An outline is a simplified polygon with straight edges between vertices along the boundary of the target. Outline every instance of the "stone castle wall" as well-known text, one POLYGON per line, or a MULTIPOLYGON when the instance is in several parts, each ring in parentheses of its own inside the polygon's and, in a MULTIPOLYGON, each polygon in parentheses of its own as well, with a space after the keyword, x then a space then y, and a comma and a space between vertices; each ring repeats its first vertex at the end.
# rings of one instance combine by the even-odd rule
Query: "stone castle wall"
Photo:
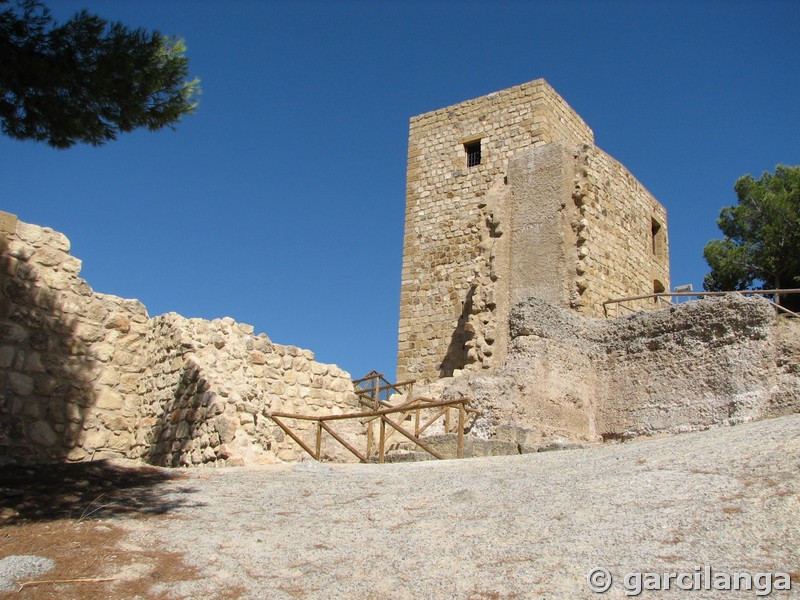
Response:
POLYGON ((504 363, 508 345, 507 320, 513 302, 532 293, 587 314, 600 314, 603 301, 613 296, 652 294, 655 281, 669 289, 666 215, 662 206, 621 165, 593 145, 593 132, 545 81, 539 80, 413 118, 410 124, 403 268, 398 346, 398 378, 435 379, 461 369, 496 368, 504 363), (480 139, 480 165, 468 166, 467 151, 480 139), (654 221, 660 224, 657 253, 651 239, 654 221))
POLYGON ((800 322, 777 318, 768 301, 734 294, 680 304, 659 310, 641 312, 616 319, 588 318, 533 297, 516 304, 510 317, 511 344, 506 365, 491 373, 467 373, 435 382, 428 393, 447 398, 470 397, 473 406, 484 412, 471 433, 482 437, 502 439, 510 431, 516 431, 516 441, 534 446, 546 441, 563 440, 596 441, 662 433, 679 433, 800 412, 800 322))
MULTIPOLYGON (((575 151, 574 162, 575 181, 572 196, 579 212, 573 221, 578 259, 576 269, 579 276, 576 285, 581 292, 581 313, 588 316, 603 316, 602 303, 608 299, 670 291, 669 254, 666 210, 623 165, 595 146, 585 146, 575 151)), ((650 299, 625 303, 629 307, 635 309, 661 308, 650 299)))
MULTIPOLYGON (((359 410, 349 375, 337 367, 316 362, 311 351, 272 343, 264 334, 253 335, 253 327, 226 318, 211 321, 185 318, 172 313, 151 319, 140 302, 94 292, 79 275, 81 262, 69 254, 69 240, 52 229, 18 222, 15 216, 0 212, 0 460, 24 463, 121 457, 141 459, 160 465, 225 465, 300 459, 303 451, 266 416, 272 411, 333 414, 359 410)), ((323 445, 323 452, 336 459, 351 459, 346 450, 331 442, 323 445)), ((364 432, 356 425, 342 433, 357 445, 364 432)), ((308 422, 297 422, 298 430, 309 429, 308 422)))
POLYGON ((398 379, 437 375, 463 365, 465 319, 471 308, 473 288, 479 278, 495 277, 494 249, 499 237, 499 197, 505 194, 507 158, 522 149, 543 145, 563 137, 576 144, 594 140, 591 130, 542 79, 481 98, 412 118, 410 123, 398 360, 398 379), (464 143, 481 139, 482 164, 468 169, 464 143))
MULTIPOLYGON (((510 159, 508 167, 510 192, 505 212, 509 231, 507 252, 508 307, 532 295, 558 305, 569 307, 586 316, 604 316, 603 302, 611 298, 648 294, 669 289, 668 244, 666 234, 666 212, 661 204, 618 162, 595 146, 570 147, 560 142, 554 143, 523 152, 510 159)), ((644 309, 656 308, 655 303, 650 299, 625 303, 629 308, 644 309)), ((504 312, 502 322, 507 322, 508 312, 504 312)))
MULTIPOLYGON (((312 351, 272 343, 265 334, 253 335, 253 327, 228 318, 212 320, 188 319, 172 312, 153 319, 147 340, 148 360, 139 382, 138 394, 146 399, 137 415, 135 427, 137 438, 132 455, 153 464, 179 465, 223 461, 233 464, 299 460, 303 455, 297 444, 285 435, 268 417, 270 411, 309 415, 337 414, 359 411, 350 376, 336 366, 315 362, 312 351)), ((338 460, 351 460, 353 456, 333 441, 322 446, 326 456, 338 460)), ((309 421, 290 423, 308 441, 312 440, 309 421)), ((352 443, 359 446, 360 427, 341 430, 352 443)))

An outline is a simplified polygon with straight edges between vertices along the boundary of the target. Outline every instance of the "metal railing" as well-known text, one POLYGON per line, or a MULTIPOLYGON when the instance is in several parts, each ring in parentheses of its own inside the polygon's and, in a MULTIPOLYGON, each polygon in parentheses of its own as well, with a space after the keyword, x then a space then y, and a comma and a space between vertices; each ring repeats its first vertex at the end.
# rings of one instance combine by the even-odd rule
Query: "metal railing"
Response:
MULTIPOLYGON (((666 298, 685 298, 694 297, 699 298, 711 296, 723 296, 729 294, 772 296, 777 300, 784 295, 800 294, 800 288, 793 289, 765 290, 750 290, 715 292, 667 292, 611 299, 603 302, 604 313, 606 317, 610 317, 609 310, 609 305, 615 305, 614 317, 620 317, 620 309, 624 309, 630 312, 639 312, 643 310, 626 306, 621 303, 652 299, 655 303, 662 302, 668 306, 674 305, 666 298)), ((795 317, 800 317, 800 315, 782 306, 774 300, 766 298, 778 313, 785 313, 795 317)))

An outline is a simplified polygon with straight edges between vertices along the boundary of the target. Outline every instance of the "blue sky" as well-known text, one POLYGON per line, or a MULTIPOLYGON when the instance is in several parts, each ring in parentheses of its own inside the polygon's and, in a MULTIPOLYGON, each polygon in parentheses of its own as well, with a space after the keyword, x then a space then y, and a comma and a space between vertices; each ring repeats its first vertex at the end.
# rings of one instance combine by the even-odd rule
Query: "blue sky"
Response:
POLYGON ((0 138, 0 209, 68 234, 73 254, 84 261, 82 274, 96 291, 142 300, 152 316, 171 311, 193 317, 230 317, 253 325, 277 342, 312 349, 320 361, 336 363, 357 377, 374 368, 394 377, 402 252, 408 118, 544 76, 594 130, 597 145, 623 163, 668 209, 673 285, 691 283, 699 290, 707 268, 701 253, 707 240, 720 236, 715 222, 721 207, 736 203, 732 187, 737 177, 800 161, 800 5, 797 1, 529 2, 346 1, 144 0, 92 1, 55 0, 47 2, 60 20, 84 7, 105 17, 186 39, 191 74, 202 78, 200 109, 171 131, 129 133, 104 146, 53 150, 45 145, 0 138))

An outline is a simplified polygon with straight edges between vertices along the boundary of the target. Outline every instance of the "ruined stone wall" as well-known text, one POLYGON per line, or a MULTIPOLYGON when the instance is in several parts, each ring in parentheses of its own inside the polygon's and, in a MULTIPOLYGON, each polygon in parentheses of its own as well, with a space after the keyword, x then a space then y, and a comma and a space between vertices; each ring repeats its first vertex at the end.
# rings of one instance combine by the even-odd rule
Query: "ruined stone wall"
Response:
MULTIPOLYGON (((94 292, 79 275, 81 262, 69 254, 69 240, 52 229, 18 222, 15 216, 0 212, 0 335, 0 460, 24 463, 85 460, 113 457, 139 458, 160 465, 221 465, 301 459, 302 451, 267 416, 272 411, 331 414, 358 410, 350 376, 336 366, 317 363, 310 351, 272 343, 263 333, 255 337, 252 326, 237 323, 228 318, 215 320, 187 319, 172 313, 151 319, 140 302, 94 292)), ((324 444, 323 453, 338 459, 352 459, 335 443, 324 444)), ((357 445, 363 434, 360 425, 354 425, 342 433, 357 445)), ((298 422, 298 430, 309 429, 308 423, 298 422)))
POLYGON ((19 222, 13 215, 1 213, 3 228, 0 316, 0 459, 28 462, 78 460, 101 456, 106 450, 123 455, 133 444, 132 424, 138 404, 134 396, 137 375, 141 368, 141 351, 148 318, 143 306, 138 302, 95 293, 78 275, 82 262, 69 255, 70 244, 66 237, 52 229, 19 222))
MULTIPOLYGON (((310 415, 340 414, 359 411, 349 375, 338 367, 316 362, 312 351, 272 343, 265 334, 253 335, 253 327, 228 318, 212 320, 190 319, 172 313, 153 318, 147 346, 148 363, 139 384, 138 393, 143 399, 136 425, 137 443, 133 455, 154 464, 175 466, 223 461, 227 464, 248 464, 278 460, 295 461, 303 458, 303 450, 267 417, 271 411, 310 415)), ((323 446, 323 456, 341 461, 354 459, 341 446, 329 440, 323 446)), ((353 445, 364 445, 359 439, 364 432, 360 425, 351 423, 339 429, 353 445)), ((313 438, 310 422, 298 421, 290 423, 309 443, 313 438)))
POLYGON ((602 439, 697 430, 724 424, 733 424, 800 411, 800 322, 777 318, 767 301, 730 294, 613 319, 586 318, 533 297, 516 305, 510 317, 511 344, 506 365, 492 374, 469 373, 437 382, 431 393, 447 397, 470 397, 484 413, 473 432, 489 439, 508 426, 523 429, 530 445, 556 439, 598 441, 602 439))
MULTIPOLYGON (((504 364, 509 343, 506 325, 512 304, 531 295, 592 315, 602 314, 604 301, 612 297, 641 295, 669 289, 669 266, 665 210, 621 164, 594 146, 592 132, 579 117, 543 80, 539 80, 417 117, 411 120, 398 354, 398 378, 434 379, 464 369, 492 369, 504 364), (480 138, 480 165, 467 166, 468 145, 480 138), (657 228, 657 244, 651 239, 657 228)), ((654 308, 640 303, 630 308, 654 308)))

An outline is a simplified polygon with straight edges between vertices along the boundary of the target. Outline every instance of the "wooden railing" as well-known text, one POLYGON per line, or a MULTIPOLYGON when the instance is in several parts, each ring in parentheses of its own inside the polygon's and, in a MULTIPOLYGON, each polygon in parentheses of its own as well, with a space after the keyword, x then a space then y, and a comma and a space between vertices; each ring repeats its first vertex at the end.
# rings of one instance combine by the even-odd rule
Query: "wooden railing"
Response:
POLYGON ((436 401, 425 398, 415 398, 393 407, 363 412, 336 415, 318 416, 278 412, 266 413, 282 430, 315 460, 321 460, 322 454, 323 432, 327 433, 362 462, 371 462, 372 455, 377 453, 377 462, 381 463, 385 462, 387 440, 395 431, 405 437, 418 447, 438 459, 445 459, 443 455, 419 437, 438 420, 444 417, 444 430, 449 433, 453 431, 453 420, 457 434, 457 458, 463 458, 464 431, 466 426, 467 414, 478 414, 476 410, 469 408, 467 399, 436 401), (333 429, 330 422, 356 420, 366 427, 366 448, 363 453, 333 429), (316 422, 313 443, 306 442, 284 421, 288 419, 316 422), (410 418, 414 419, 413 433, 402 424, 410 418), (374 439, 373 426, 378 422, 378 441, 374 439), (402 415, 399 422, 389 417, 398 413, 402 415), (450 411, 457 411, 457 420, 451 418, 450 411), (425 413, 436 410, 434 414, 428 417, 425 413))
POLYGON ((358 395, 360 403, 364 406, 377 410, 381 407, 381 404, 389 401, 392 393, 402 394, 410 398, 415 381, 413 380, 397 383, 392 383, 387 380, 384 375, 375 371, 372 371, 364 377, 353 381, 355 393, 358 395))
MULTIPOLYGON (((772 296, 778 299, 783 295, 800 294, 800 289, 782 289, 780 290, 750 290, 715 292, 665 292, 652 294, 611 299, 603 302, 604 314, 609 318, 609 305, 615 305, 614 317, 620 317, 620 309, 624 309, 630 312, 639 312, 639 310, 624 305, 623 303, 651 299, 656 303, 663 302, 667 307, 673 304, 666 298, 686 298, 695 297, 700 298, 710 296, 722 296, 727 294, 736 293, 744 295, 753 295, 772 296)), ((796 317, 800 317, 800 315, 782 306, 775 301, 767 298, 778 313, 784 313, 796 317)))

